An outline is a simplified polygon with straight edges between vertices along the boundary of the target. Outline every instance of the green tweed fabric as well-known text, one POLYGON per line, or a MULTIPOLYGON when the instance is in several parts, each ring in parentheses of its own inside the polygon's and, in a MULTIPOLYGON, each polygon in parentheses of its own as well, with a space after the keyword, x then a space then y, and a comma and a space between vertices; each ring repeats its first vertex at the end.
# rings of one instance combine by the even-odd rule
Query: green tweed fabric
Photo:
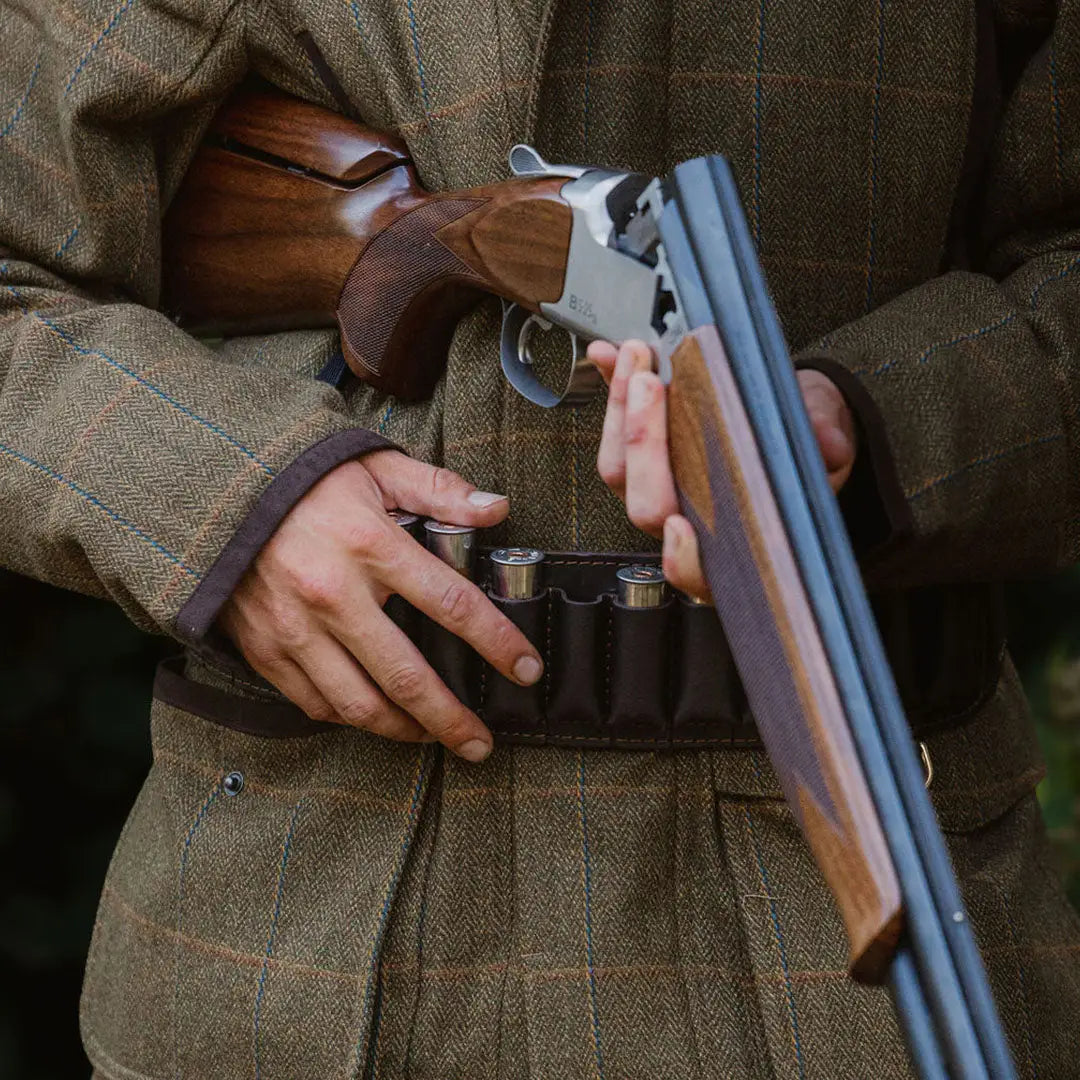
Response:
MULTIPOLYGON (((639 549, 643 543, 593 469, 603 405, 547 414, 513 395, 498 375, 494 303, 463 320, 436 398, 410 407, 361 388, 343 396, 310 379, 336 345, 328 332, 239 339, 213 351, 157 315, 161 217, 215 105, 251 69, 295 94, 333 105, 294 36, 306 27, 366 120, 404 135, 429 187, 456 187, 504 177, 507 146, 531 138, 548 158, 661 171, 696 153, 721 151, 731 158, 782 321, 794 347, 835 357, 859 373, 883 412, 916 531, 874 571, 885 585, 991 578, 1075 560, 1080 516, 1075 365, 1079 362, 1080 4, 1019 0, 996 4, 1005 103, 988 168, 972 271, 938 275, 967 138, 976 64, 974 1, 844 3, 840 0, 628 0, 0 0, 0 562, 28 574, 115 599, 142 625, 165 631, 272 478, 322 436, 367 426, 513 500, 503 537, 548 547, 639 549)), ((886 999, 845 980, 842 929, 763 758, 747 752, 663 755, 504 749, 479 768, 342 730, 296 743, 245 738, 160 705, 153 716, 155 764, 121 841, 104 893, 83 995, 83 1035, 95 1069, 112 1080, 188 1077, 797 1078, 906 1077, 906 1066, 886 999), (221 777, 237 768, 247 777, 240 796, 224 795, 221 777)), ((1080 930, 1050 870, 1032 790, 1041 771, 1014 673, 1007 665, 995 698, 962 730, 932 740, 937 801, 1022 1077, 1075 1077, 1074 1020, 1080 1009, 1080 930)))
MULTIPOLYGON (((83 1002, 83 1034, 93 1064, 110 1079, 185 1076, 496 1078, 905 1078, 909 1075, 886 993, 853 985, 846 975, 843 929, 764 756, 742 750, 655 755, 506 748, 474 768, 429 747, 405 749, 338 729, 310 740, 254 740, 158 704, 153 719, 155 765, 121 839, 102 900, 83 1002), (239 796, 225 795, 221 778, 236 769, 246 778, 239 796)), ((1023 707, 1009 678, 983 715, 968 727, 930 739, 934 795, 1022 1077, 1073 1077, 1080 927, 1048 862, 1032 786, 1041 772, 1029 732, 1006 721, 1023 707)))

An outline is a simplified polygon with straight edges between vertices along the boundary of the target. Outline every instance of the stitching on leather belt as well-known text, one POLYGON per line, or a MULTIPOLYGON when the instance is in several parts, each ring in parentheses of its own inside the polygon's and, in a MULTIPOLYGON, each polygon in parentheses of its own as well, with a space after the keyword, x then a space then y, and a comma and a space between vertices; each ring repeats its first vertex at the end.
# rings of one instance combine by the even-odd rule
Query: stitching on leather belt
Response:
MULTIPOLYGON (((640 750, 706 748, 743 750, 761 748, 715 613, 675 598, 662 608, 628 609, 615 602, 613 568, 639 562, 657 564, 658 555, 557 553, 544 560, 546 589, 536 598, 522 601, 493 600, 530 638, 545 658, 545 674, 538 687, 522 688, 499 675, 458 639, 442 631, 403 603, 393 609, 395 620, 425 647, 425 655, 487 724, 499 743, 640 750)), ((984 589, 959 586, 946 591, 947 603, 935 595, 879 597, 877 606, 907 605, 903 618, 879 617, 895 670, 906 673, 898 681, 917 735, 939 730, 966 719, 994 693, 1004 655, 1003 639, 984 589), (916 654, 949 657, 949 672, 932 665, 923 685, 911 674, 921 666, 910 658, 916 654), (907 640, 889 640, 888 626, 905 626, 907 640)), ((337 727, 312 721, 262 680, 226 644, 221 649, 208 644, 195 653, 163 663, 154 687, 158 700, 245 733, 266 737, 307 737, 337 727)), ((482 552, 476 580, 486 585, 487 552, 482 552)))

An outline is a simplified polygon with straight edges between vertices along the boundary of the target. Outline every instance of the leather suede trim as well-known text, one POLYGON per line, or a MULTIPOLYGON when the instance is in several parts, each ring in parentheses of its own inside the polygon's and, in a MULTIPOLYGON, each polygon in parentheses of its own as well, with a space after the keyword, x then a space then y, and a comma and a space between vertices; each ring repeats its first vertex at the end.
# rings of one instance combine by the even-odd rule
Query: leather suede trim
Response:
POLYGON ((209 631, 221 608, 236 587, 254 559, 288 512, 319 479, 338 465, 372 451, 397 447, 377 432, 356 428, 331 435, 312 446, 274 478, 178 614, 176 624, 178 634, 186 640, 199 641, 209 631))
POLYGON ((306 737, 329 731, 334 726, 313 721, 293 704, 285 700, 262 700, 233 693, 187 678, 183 673, 185 657, 177 656, 162 661, 157 668, 153 688, 153 698, 160 702, 245 734, 266 738, 306 737))

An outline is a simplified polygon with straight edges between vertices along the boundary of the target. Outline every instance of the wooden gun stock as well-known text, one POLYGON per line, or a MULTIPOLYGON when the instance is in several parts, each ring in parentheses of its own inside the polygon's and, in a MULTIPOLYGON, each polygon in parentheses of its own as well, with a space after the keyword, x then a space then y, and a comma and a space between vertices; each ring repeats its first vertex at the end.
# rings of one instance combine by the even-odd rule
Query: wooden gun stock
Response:
POLYGON ((361 379, 409 401, 429 397, 444 367, 451 337, 458 320, 485 293, 497 294, 533 311, 561 297, 570 240, 571 210, 558 193, 566 180, 552 177, 522 178, 444 194, 429 194, 420 187, 404 144, 317 106, 270 90, 241 90, 218 113, 165 218, 163 307, 185 330, 204 335, 250 334, 339 325, 345 361, 361 379))

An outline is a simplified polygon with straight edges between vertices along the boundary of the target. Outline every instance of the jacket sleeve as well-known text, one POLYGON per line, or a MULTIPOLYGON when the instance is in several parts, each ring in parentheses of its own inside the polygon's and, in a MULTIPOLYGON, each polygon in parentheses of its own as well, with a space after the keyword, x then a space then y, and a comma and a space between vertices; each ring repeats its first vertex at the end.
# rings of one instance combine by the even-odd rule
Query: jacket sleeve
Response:
MULTIPOLYGON (((875 473, 879 510, 888 523, 889 540, 868 552, 863 564, 874 584, 905 585, 964 579, 996 579, 1051 569, 1080 559, 1080 47, 1080 4, 1063 0, 1052 32, 1028 60, 1004 104, 990 159, 984 208, 979 214, 980 257, 975 271, 948 273, 906 293, 829 335, 823 344, 796 357, 799 366, 819 367, 837 378, 859 416, 864 433, 861 469, 875 473)), ((866 523, 866 502, 855 511, 866 523)))
POLYGON ((245 72, 243 5, 225 0, 197 0, 181 6, 161 0, 90 0, 77 4, 19 4, 0 2, 0 308, 0 564, 59 585, 116 600, 140 626, 194 639, 204 634, 250 561, 291 505, 328 469, 386 441, 351 424, 339 393, 309 377, 240 366, 193 339, 156 311, 160 273, 160 219, 213 109, 245 72))

